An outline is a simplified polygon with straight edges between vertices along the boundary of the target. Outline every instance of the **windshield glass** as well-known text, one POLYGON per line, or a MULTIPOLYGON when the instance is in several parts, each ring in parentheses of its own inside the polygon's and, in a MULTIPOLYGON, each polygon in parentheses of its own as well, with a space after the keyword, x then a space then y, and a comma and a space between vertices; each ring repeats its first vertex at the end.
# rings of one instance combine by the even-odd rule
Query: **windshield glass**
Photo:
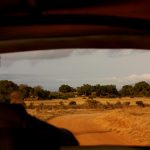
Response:
POLYGON ((0 103, 20 103, 24 105, 28 113, 38 118, 56 126, 69 129, 75 136, 81 145, 150 145, 150 74, 150 70, 149 66, 150 62, 150 51, 142 50, 121 49, 119 50, 79 49, 66 49, 62 50, 55 50, 37 51, 5 54, 1 54, 0 59, 0 103))

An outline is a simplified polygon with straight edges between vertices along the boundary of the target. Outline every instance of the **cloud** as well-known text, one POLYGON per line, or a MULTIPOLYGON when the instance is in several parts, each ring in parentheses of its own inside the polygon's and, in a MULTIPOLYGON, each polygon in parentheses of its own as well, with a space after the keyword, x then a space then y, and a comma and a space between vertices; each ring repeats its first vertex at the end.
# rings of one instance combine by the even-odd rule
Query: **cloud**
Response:
POLYGON ((89 54, 89 55, 93 53, 98 51, 105 54, 107 58, 108 57, 113 57, 111 58, 122 57, 129 56, 145 52, 147 51, 141 50, 135 50, 137 51, 130 49, 95 49, 63 49, 61 50, 43 50, 39 51, 23 52, 18 53, 2 54, 1 57, 1 62, 3 66, 8 66, 18 61, 26 60, 30 62, 32 64, 36 64, 42 60, 57 59, 68 57, 72 55, 82 55, 89 54))
POLYGON ((150 74, 143 74, 139 75, 135 74, 131 74, 133 75, 128 76, 128 79, 132 81, 140 81, 138 80, 150 81, 150 74))
POLYGON ((28 60, 33 62, 35 60, 36 62, 43 59, 55 59, 67 57, 71 55, 72 51, 73 50, 48 50, 46 51, 35 51, 27 52, 15 53, 5 54, 1 55, 2 59, 2 61, 1 59, 3 65, 6 66, 4 65, 9 65, 16 62, 17 61, 28 60))
POLYGON ((133 49, 110 49, 112 50, 107 50, 107 53, 108 57, 115 57, 113 58, 120 57, 124 57, 133 55, 142 53, 149 52, 145 50, 141 50, 137 49, 139 50, 135 49, 137 50, 133 49))
POLYGON ((125 49, 106 49, 108 50, 100 49, 64 49, 60 50, 61 49, 57 50, 47 50, 35 51, 21 52, 17 53, 13 53, 3 54, 1 55, 3 59, 11 60, 15 61, 16 60, 25 60, 42 59, 56 59, 60 58, 69 57, 73 52, 78 55, 90 54, 97 51, 102 51, 107 53, 107 56, 112 57, 124 56, 128 56, 137 53, 141 53, 146 52, 148 51, 141 50, 125 49))
POLYGON ((2 54, 1 57, 1 62, 3 66, 8 66, 18 61, 26 60, 31 62, 29 63, 35 64, 39 62, 40 60, 57 59, 68 57, 72 55, 72 54, 77 55, 91 54, 91 53, 95 52, 95 50, 89 49, 64 49, 60 50, 44 50, 38 51, 24 52, 16 53, 2 54))
POLYGON ((119 86, 121 86, 127 84, 133 84, 140 81, 145 81, 149 82, 150 80, 150 73, 146 73, 148 74, 133 74, 126 76, 119 76, 105 77, 100 77, 98 80, 104 83, 115 84, 119 86))

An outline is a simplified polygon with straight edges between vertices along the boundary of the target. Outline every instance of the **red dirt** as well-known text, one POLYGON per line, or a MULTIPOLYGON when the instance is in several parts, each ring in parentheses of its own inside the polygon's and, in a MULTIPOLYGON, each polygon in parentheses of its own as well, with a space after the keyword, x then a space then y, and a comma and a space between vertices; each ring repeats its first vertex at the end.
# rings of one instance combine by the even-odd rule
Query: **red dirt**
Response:
POLYGON ((118 134, 113 131, 110 131, 103 128, 99 125, 94 122, 94 119, 100 115, 102 114, 98 113, 95 113, 93 114, 82 114, 68 115, 54 118, 48 121, 50 123, 56 126, 68 129, 73 133, 81 145, 140 145, 140 143, 139 143, 132 138, 131 138, 127 136, 122 136, 118 134))

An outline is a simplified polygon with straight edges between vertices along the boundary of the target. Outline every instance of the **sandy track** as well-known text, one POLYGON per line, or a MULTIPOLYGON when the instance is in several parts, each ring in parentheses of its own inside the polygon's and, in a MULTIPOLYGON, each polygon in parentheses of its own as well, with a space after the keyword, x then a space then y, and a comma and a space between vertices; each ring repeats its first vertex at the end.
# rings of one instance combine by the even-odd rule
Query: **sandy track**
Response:
POLYGON ((94 122, 95 117, 97 117, 102 114, 98 113, 95 113, 93 114, 80 114, 68 115, 54 118, 48 121, 50 123, 56 126, 68 129, 73 133, 81 145, 140 145, 140 143, 138 143, 132 139, 128 137, 118 135, 117 133, 107 130, 103 128, 99 125, 94 122))

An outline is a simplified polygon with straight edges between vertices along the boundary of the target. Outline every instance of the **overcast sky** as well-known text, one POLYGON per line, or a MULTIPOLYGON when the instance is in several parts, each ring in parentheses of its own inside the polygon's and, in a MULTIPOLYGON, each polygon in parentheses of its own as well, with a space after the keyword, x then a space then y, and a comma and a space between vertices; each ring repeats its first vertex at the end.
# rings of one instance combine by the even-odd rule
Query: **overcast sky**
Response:
POLYGON ((11 80, 19 84, 23 83, 32 86, 40 85, 49 90, 57 90, 61 84, 68 84, 71 86, 76 87, 82 85, 83 83, 96 84, 115 84, 119 88, 125 84, 133 84, 136 82, 144 80, 150 82, 150 51, 138 50, 96 50, 78 49, 70 50, 52 50, 46 51, 26 52, 10 54, 1 55, 0 80, 11 80))

